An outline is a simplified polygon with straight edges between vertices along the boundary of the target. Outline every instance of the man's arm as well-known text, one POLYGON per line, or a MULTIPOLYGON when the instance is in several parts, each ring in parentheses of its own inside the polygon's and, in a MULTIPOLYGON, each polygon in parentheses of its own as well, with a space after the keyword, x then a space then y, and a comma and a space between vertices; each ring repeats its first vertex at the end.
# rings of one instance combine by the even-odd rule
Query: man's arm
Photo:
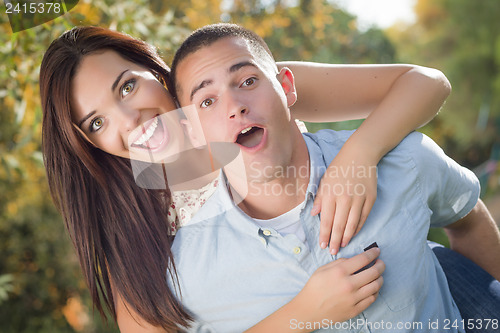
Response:
POLYGON ((497 225, 483 202, 479 199, 477 203, 470 213, 456 222, 444 228, 450 241, 450 245, 452 249, 470 259, 484 269, 496 279, 500 281, 500 233, 497 225))

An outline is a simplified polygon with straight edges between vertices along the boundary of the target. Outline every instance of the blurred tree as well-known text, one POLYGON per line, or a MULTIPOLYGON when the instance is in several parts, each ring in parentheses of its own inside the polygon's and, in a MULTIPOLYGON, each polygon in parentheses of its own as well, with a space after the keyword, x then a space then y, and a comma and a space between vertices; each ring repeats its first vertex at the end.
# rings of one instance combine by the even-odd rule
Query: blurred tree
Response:
MULTIPOLYGON (((302 0, 298 1, 278 0, 225 1, 219 0, 132 0, 117 2, 109 0, 82 1, 69 13, 46 24, 12 35, 6 15, 0 15, 0 117, 0 254, 0 330, 5 333, 42 332, 58 333, 79 331, 88 332, 116 332, 114 325, 105 326, 98 317, 94 318, 88 293, 61 218, 52 205, 48 192, 40 149, 41 129, 41 111, 38 86, 39 67, 43 54, 54 38, 76 25, 97 25, 122 31, 155 45, 167 62, 171 61, 175 50, 190 31, 203 25, 220 21, 230 21, 242 24, 263 36, 279 60, 304 60, 339 63, 366 63, 393 62, 394 52, 392 45, 380 30, 358 31, 355 17, 338 9, 326 0, 302 0)), ((345 125, 324 125, 337 128, 345 125)))
POLYGON ((415 8, 418 20, 415 24, 404 29, 399 27, 389 30, 389 35, 397 46, 399 60, 417 62, 439 68, 447 75, 453 85, 453 91, 444 108, 446 110, 438 116, 437 120, 430 123, 424 131, 431 132, 432 137, 438 141, 451 156, 472 168, 488 158, 494 141, 500 142, 499 134, 500 128, 495 124, 500 116, 500 21, 497 16, 500 11, 500 2, 496 0, 471 1, 461 0, 419 0, 415 8))
POLYGON ((80 331, 91 332, 107 332, 116 331, 115 325, 105 326, 98 317, 93 320, 92 306, 74 252, 67 236, 59 213, 55 210, 48 194, 40 148, 41 130, 41 111, 38 86, 39 67, 43 54, 52 40, 75 25, 90 24, 114 28, 147 40, 170 53, 188 31, 171 26, 172 16, 169 12, 159 15, 154 14, 148 1, 133 1, 117 4, 111 1, 98 0, 91 3, 82 1, 70 13, 51 22, 16 34, 12 34, 6 16, 0 16, 0 141, 0 254, 1 298, 0 323, 1 331, 6 333, 33 332, 51 333, 80 331), (12 276, 12 281, 7 281, 7 276, 12 276))

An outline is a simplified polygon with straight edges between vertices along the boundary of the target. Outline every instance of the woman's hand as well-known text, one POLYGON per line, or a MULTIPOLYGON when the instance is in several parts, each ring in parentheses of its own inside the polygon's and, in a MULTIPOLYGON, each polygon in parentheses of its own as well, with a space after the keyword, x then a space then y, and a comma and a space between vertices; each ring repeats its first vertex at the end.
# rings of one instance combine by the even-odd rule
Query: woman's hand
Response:
POLYGON ((378 257, 380 253, 380 248, 374 248, 348 259, 342 258, 318 268, 308 281, 296 298, 302 308, 303 314, 305 314, 308 322, 320 322, 326 319, 332 322, 341 322, 354 317, 363 311, 374 302, 383 283, 382 273, 385 269, 385 264, 378 257), (353 274, 375 260, 377 260, 373 266, 358 273, 353 274))
POLYGON ((311 214, 316 216, 319 212, 321 220, 319 242, 321 248, 326 248, 330 243, 330 252, 334 255, 338 253, 340 246, 345 247, 361 228, 365 222, 377 196, 377 175, 376 166, 378 159, 351 149, 343 148, 328 167, 320 183, 311 214))
POLYGON ((305 324, 326 320, 333 323, 344 321, 354 317, 370 306, 376 299, 383 282, 382 274, 385 269, 385 264, 378 258, 381 249, 373 248, 348 259, 342 258, 322 266, 315 271, 299 294, 288 303, 245 332, 245 333, 276 332, 289 332, 300 333, 313 331, 305 324), (376 259, 375 265, 360 272, 358 271, 376 259), (292 327, 291 322, 303 323, 297 327, 292 327))

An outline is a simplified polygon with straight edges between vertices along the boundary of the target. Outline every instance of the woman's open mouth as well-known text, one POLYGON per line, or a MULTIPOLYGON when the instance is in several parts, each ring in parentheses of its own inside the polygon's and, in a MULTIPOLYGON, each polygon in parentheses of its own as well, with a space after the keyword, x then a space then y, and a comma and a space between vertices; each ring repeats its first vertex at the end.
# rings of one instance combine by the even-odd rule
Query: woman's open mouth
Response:
POLYGON ((132 143, 131 142, 131 147, 152 150, 156 150, 165 144, 168 140, 168 132, 165 127, 159 116, 157 116, 152 119, 153 120, 141 125, 142 135, 132 143))
POLYGON ((262 145, 265 141, 265 131, 263 128, 256 126, 249 126, 241 131, 237 136, 236 143, 245 148, 245 150, 258 150, 262 145))

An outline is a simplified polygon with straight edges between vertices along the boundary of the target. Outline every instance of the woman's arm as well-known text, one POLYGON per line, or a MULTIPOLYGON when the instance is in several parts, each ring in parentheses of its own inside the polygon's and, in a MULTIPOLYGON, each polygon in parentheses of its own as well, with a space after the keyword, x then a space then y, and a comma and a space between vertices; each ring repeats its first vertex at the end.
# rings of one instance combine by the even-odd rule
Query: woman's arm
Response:
MULTIPOLYGON (((329 263, 317 269, 310 278, 302 290, 288 303, 245 332, 249 333, 272 332, 309 332, 313 330, 304 328, 298 329, 300 323, 317 322, 326 319, 335 323, 349 319, 363 311, 376 300, 379 291, 383 283, 382 273, 385 269, 385 265, 379 258, 380 248, 373 248, 349 259, 343 258, 329 263), (364 270, 362 268, 375 261, 374 265, 364 270), (293 327, 293 322, 297 322, 297 328, 293 327)), ((117 323, 121 333, 170 333, 161 328, 150 325, 127 304, 118 293, 113 292, 116 311, 117 323)))
POLYGON ((446 77, 439 70, 413 65, 332 65, 301 62, 282 62, 278 66, 288 66, 294 74, 298 98, 297 102, 292 108, 294 117, 307 121, 317 122, 336 121, 351 119, 367 118, 349 139, 326 171, 319 188, 312 214, 321 212, 320 247, 326 248, 329 242, 331 254, 336 254, 340 246, 345 246, 359 230, 368 216, 376 198, 376 173, 371 172, 385 154, 393 148, 411 131, 425 124, 435 116, 451 91, 451 87, 446 77), (338 176, 339 170, 345 175, 341 180, 338 176), (334 193, 330 189, 343 189, 334 193), (358 173, 361 169, 366 173, 358 173), (363 190, 355 192, 355 188, 363 190))
POLYGON ((298 100, 291 109, 295 118, 311 122, 330 122, 366 118, 355 135, 349 141, 354 141, 363 148, 368 144, 374 159, 379 159, 398 144, 405 136, 415 129, 424 125, 436 115, 451 91, 451 86, 445 75, 440 70, 414 65, 399 64, 387 65, 335 65, 304 62, 281 62, 278 66, 288 66, 294 74, 298 100))
POLYGON ((433 118, 450 92, 450 85, 446 77, 439 70, 407 64, 367 65, 337 65, 306 62, 279 62, 277 66, 290 68, 294 74, 298 100, 291 109, 295 118, 310 122, 328 122, 367 118, 386 99, 392 100, 399 109, 390 111, 392 116, 414 114, 411 118, 420 118, 414 128, 423 125, 433 118))

